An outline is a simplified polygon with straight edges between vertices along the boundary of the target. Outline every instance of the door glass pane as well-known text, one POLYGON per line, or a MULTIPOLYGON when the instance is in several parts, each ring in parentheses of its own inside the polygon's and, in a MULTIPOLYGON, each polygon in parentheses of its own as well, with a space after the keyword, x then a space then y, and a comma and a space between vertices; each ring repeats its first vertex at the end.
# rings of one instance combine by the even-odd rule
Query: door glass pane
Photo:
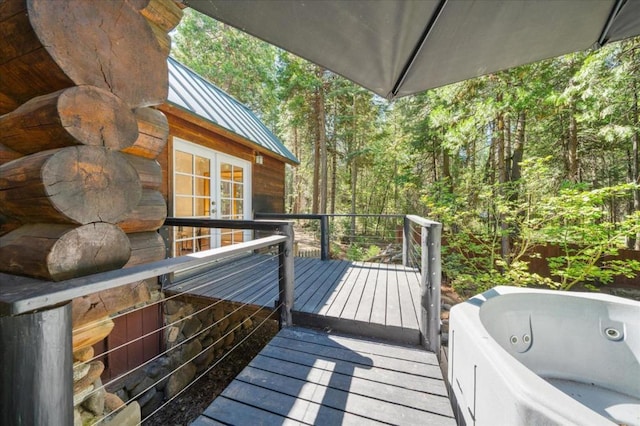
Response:
POLYGON ((210 194, 210 179, 208 178, 195 178, 195 195, 202 196, 209 196, 210 194))
POLYGON ((193 216, 193 207, 192 198, 190 197, 176 196, 176 204, 175 208, 177 217, 189 217, 193 216))
POLYGON ((195 174, 199 176, 203 176, 208 177, 210 176, 210 160, 206 158, 198 156, 195 156, 195 174))
POLYGON ((224 219, 225 218, 229 218, 229 215, 230 217, 232 213, 231 206, 231 202, 232 201, 223 199, 222 201, 221 199, 221 212, 220 212, 224 219))
POLYGON ((176 163, 175 165, 175 169, 177 172, 188 173, 190 174, 193 173, 193 155, 180 151, 176 151, 175 154, 176 163))
POLYGON ((209 214, 209 205, 210 203, 209 198, 196 198, 195 200, 196 212, 196 216, 208 216, 209 214))
POLYGON ((175 188, 176 194, 185 195, 190 195, 193 193, 192 186, 192 180, 191 176, 176 174, 175 177, 175 188))
POLYGON ((237 198, 243 198, 244 191, 243 190, 243 185, 241 184, 236 184, 238 183, 234 184, 234 197, 237 198))
POLYGON ((239 182, 242 183, 243 181, 243 168, 236 166, 233 169, 233 179, 235 182, 239 182))
POLYGON ((237 217, 237 219, 242 219, 243 213, 243 201, 241 200, 235 200, 235 209, 234 213, 237 217))
POLYGON ((227 198, 231 197, 231 183, 229 182, 222 182, 220 186, 221 188, 221 197, 223 197, 227 198))

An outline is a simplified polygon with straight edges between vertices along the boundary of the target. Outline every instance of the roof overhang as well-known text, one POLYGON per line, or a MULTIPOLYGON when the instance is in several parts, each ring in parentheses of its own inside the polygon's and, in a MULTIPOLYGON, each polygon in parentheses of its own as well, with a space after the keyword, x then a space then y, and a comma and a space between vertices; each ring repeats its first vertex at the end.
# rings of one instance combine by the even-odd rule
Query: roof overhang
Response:
POLYGON ((182 0, 186 5, 327 68, 389 99, 407 95, 500 70, 604 44, 640 34, 640 0, 348 0, 182 0))

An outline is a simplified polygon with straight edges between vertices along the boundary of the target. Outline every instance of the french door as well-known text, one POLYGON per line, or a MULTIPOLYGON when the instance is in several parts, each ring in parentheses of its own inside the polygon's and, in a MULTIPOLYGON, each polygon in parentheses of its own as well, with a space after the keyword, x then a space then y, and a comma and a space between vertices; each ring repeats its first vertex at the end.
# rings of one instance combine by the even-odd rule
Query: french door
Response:
MULTIPOLYGON (((174 137, 173 208, 175 217, 211 218, 216 219, 251 219, 250 163, 245 161, 174 137)), ((250 232, 230 229, 213 229, 193 227, 177 227, 174 231, 174 256, 178 256, 220 246, 233 244, 250 239, 250 232)))

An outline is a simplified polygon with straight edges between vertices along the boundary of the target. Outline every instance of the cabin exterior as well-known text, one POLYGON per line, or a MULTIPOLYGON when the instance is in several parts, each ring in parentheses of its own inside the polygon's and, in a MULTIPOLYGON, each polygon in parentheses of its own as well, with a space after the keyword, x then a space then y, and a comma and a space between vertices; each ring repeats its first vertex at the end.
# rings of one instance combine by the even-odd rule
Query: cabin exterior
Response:
MULTIPOLYGON (((216 86, 173 58, 168 58, 169 82, 168 101, 158 108, 168 118, 169 130, 168 143, 157 158, 163 173, 161 191, 166 202, 169 216, 178 217, 251 220, 256 212, 284 213, 285 182, 285 166, 298 164, 298 160, 252 111, 216 86)), ((172 236, 171 255, 179 255, 249 240, 252 234, 248 231, 218 230, 212 233, 203 228, 187 228, 175 232, 172 236)))

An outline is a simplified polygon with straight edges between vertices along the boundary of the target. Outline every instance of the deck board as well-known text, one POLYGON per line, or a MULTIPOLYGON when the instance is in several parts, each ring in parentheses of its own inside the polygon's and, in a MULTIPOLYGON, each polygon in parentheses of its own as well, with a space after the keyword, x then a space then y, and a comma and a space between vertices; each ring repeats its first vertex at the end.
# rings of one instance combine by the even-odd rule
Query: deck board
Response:
MULTIPOLYGON (((343 261, 323 261, 312 258, 295 258, 294 322, 300 325, 326 327, 345 332, 356 332, 361 335, 384 338, 409 343, 419 343, 418 302, 420 291, 417 270, 399 265, 343 261)), ((221 263, 205 273, 186 279, 166 288, 170 292, 186 292, 215 299, 223 299, 240 303, 272 308, 278 297, 278 256, 253 254, 233 262, 221 263)))
POLYGON ((435 355, 419 349, 380 343, 374 341, 330 334, 294 327, 283 329, 237 377, 205 411, 195 424, 207 425, 216 422, 232 424, 334 424, 353 425, 378 423, 416 425, 426 424, 439 425, 456 425, 435 355), (432 368, 437 370, 436 377, 431 377, 424 371, 432 368))

